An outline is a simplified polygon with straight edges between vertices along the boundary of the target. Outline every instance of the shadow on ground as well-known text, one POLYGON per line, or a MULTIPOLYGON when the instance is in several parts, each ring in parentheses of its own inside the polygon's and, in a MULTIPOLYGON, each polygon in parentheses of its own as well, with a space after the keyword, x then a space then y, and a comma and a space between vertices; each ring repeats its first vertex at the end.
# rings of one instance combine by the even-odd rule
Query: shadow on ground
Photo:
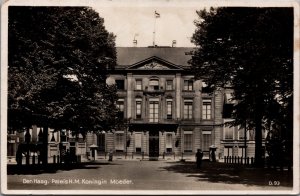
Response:
POLYGON ((89 162, 87 163, 82 163, 62 164, 57 164, 37 165, 20 165, 22 166, 16 165, 7 165, 7 175, 20 175, 27 174, 36 175, 44 173, 56 173, 59 171, 67 171, 77 169, 97 169, 102 167, 100 166, 109 165, 121 165, 119 164, 108 162, 89 162))
POLYGON ((198 181, 207 181, 215 183, 240 184, 250 185, 267 186, 278 186, 278 180, 279 182, 279 186, 293 187, 293 171, 279 171, 274 169, 260 168, 254 168, 250 166, 236 165, 228 164, 224 163, 212 162, 204 161, 202 165, 201 169, 197 169, 195 162, 169 162, 170 166, 162 167, 161 169, 174 172, 187 174, 187 177, 194 177, 198 178, 198 181))

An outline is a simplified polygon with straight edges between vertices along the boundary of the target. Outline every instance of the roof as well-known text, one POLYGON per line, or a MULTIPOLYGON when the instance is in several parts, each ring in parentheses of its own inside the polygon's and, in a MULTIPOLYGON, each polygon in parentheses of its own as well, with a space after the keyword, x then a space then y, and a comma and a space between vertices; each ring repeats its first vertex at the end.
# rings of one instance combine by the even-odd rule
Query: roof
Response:
POLYGON ((117 65, 120 66, 129 66, 137 63, 154 56, 162 59, 171 63, 175 65, 182 66, 190 66, 187 62, 191 59, 191 55, 189 53, 194 49, 190 47, 117 47, 117 65))

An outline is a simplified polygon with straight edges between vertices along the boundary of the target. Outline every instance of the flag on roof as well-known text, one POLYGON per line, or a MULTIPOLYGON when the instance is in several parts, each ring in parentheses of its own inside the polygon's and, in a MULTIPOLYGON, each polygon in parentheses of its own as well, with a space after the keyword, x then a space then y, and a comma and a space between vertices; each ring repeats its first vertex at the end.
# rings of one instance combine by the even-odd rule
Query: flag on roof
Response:
POLYGON ((159 13, 155 11, 155 18, 160 18, 160 14, 159 13))

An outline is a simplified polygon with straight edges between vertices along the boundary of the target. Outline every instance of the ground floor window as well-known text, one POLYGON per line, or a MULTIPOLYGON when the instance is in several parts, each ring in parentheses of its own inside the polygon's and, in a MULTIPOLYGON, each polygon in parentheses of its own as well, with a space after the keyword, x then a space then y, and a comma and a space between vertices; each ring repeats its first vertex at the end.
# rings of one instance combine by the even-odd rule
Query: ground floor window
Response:
POLYGON ((184 152, 192 152, 192 138, 193 134, 192 136, 192 131, 186 131, 188 132, 184 132, 184 152))
POLYGON ((105 134, 102 134, 102 133, 98 135, 97 138, 97 142, 98 150, 104 152, 105 150, 105 134))
POLYGON ((202 150, 205 151, 209 151, 209 147, 211 146, 212 142, 211 131, 202 131, 202 150))
POLYGON ((238 149, 238 155, 239 157, 243 157, 244 155, 244 148, 240 146, 238 149))
POLYGON ((135 133, 135 146, 136 152, 141 152, 142 144, 142 133, 135 133))
POLYGON ((9 141, 7 144, 7 156, 14 156, 15 154, 15 150, 16 152, 15 147, 15 143, 10 143, 9 141))
POLYGON ((166 136, 166 151, 167 153, 171 153, 172 151, 172 134, 171 133, 167 133, 166 136))
POLYGON ((233 154, 233 148, 231 147, 225 147, 224 150, 224 156, 232 156, 233 154))
POLYGON ((124 133, 116 133, 115 144, 115 150, 118 152, 123 152, 124 150, 124 133))

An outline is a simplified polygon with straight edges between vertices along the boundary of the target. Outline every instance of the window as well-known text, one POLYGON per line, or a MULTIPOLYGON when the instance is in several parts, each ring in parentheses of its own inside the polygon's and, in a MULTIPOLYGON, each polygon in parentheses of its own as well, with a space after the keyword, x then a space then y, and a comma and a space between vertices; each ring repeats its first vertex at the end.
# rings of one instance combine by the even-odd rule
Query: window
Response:
POLYGON ((223 114, 223 118, 232 118, 233 111, 233 107, 235 103, 235 102, 232 98, 232 94, 230 93, 225 93, 224 96, 224 100, 223 111, 222 116, 223 114))
POLYGON ((173 90, 173 81, 171 80, 167 80, 166 83, 166 90, 173 90))
POLYGON ((118 152, 123 152, 124 150, 124 134, 122 133, 116 133, 115 148, 117 152, 120 151, 118 152))
POLYGON ((124 80, 116 80, 116 85, 118 90, 124 90, 125 89, 124 80))
POLYGON ((227 147, 225 146, 224 150, 224 154, 225 158, 227 156, 232 156, 233 155, 233 151, 232 147, 227 147))
POLYGON ((66 131, 67 130, 63 129, 62 128, 60 138, 60 142, 67 142, 67 138, 66 131))
POLYGON ((202 112, 202 119, 207 119, 205 120, 211 119, 211 99, 203 99, 202 112))
POLYGON ((15 155, 14 150, 15 152, 15 145, 17 144, 13 143, 11 142, 13 141, 8 141, 7 144, 7 156, 14 156, 15 155))
POLYGON ((136 152, 141 152, 142 142, 142 133, 135 133, 135 144, 136 152))
POLYGON ((159 90, 159 83, 158 79, 151 79, 149 82, 149 90, 159 90))
POLYGON ((150 100, 149 116, 149 122, 158 122, 158 106, 159 102, 157 101, 152 101, 150 100))
MULTIPOLYGON (((246 138, 245 139, 245 128, 243 127, 239 127, 238 132, 238 138, 239 140, 243 140, 247 139, 247 135, 246 138)), ((247 131, 246 133, 247 134, 247 131)))
POLYGON ((166 136, 166 151, 167 153, 171 153, 172 151, 172 134, 171 133, 167 133, 166 136))
POLYGON ((238 149, 238 156, 241 157, 245 157, 245 147, 243 146, 239 146, 238 149))
POLYGON ((100 133, 99 135, 98 133, 97 140, 98 150, 101 151, 103 151, 104 153, 105 149, 105 134, 104 133, 100 133))
POLYGON ((249 140, 255 140, 255 130, 249 130, 249 140))
POLYGON ((234 138, 234 127, 225 126, 224 124, 224 139, 227 140, 233 140, 234 138))
POLYGON ((208 87, 208 85, 204 82, 202 82, 202 93, 211 93, 214 91, 212 89, 208 87))
POLYGON ((184 119, 192 119, 193 102, 192 100, 191 100, 184 100, 184 119))
POLYGON ((136 80, 136 90, 142 90, 142 80, 136 80))
POLYGON ((184 134, 184 152, 192 152, 192 131, 185 131, 184 134))
POLYGON ((193 89, 193 81, 191 80, 184 80, 184 91, 192 91, 193 89))
POLYGON ((124 99, 119 99, 117 102, 117 106, 119 109, 119 114, 120 118, 124 118, 124 99))
POLYGON ((172 119, 172 99, 167 99, 167 119, 172 119))
POLYGON ((202 150, 205 151, 209 151, 209 147, 211 146, 212 139, 211 135, 211 131, 210 130, 208 131, 202 131, 202 150))
POLYGON ((141 119, 141 114, 142 100, 143 99, 139 98, 137 99, 136 100, 136 119, 141 119))

